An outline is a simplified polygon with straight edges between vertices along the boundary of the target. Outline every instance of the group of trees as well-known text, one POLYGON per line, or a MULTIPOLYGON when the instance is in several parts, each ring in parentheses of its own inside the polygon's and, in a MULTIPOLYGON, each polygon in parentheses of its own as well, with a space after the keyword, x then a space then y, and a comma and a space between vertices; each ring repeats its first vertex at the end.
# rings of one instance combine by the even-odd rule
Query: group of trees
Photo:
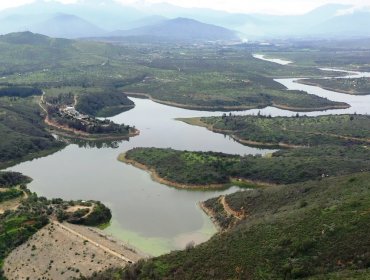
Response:
POLYGON ((0 116, 0 166, 3 167, 7 166, 11 162, 21 159, 32 154, 36 155, 47 150, 53 150, 64 146, 64 144, 55 140, 53 136, 46 131, 43 119, 40 115, 40 110, 38 104, 32 98, 22 98, 15 100, 10 100, 3 96, 0 100, 0 109, 2 113, 0 116))
POLYGON ((16 172, 8 172, 0 171, 0 188, 7 188, 19 185, 21 185, 29 183, 31 180, 30 178, 20 173, 16 172))
POLYGON ((18 97, 23 98, 27 97, 32 96, 42 95, 42 90, 37 88, 32 87, 16 86, 11 86, 7 87, 0 87, 0 97, 18 97))
POLYGON ((333 145, 326 146, 286 150, 284 150, 274 153, 272 157, 250 156, 237 156, 218 153, 206 152, 196 152, 178 151, 170 149, 144 148, 136 148, 126 153, 126 158, 135 161, 155 170, 159 176, 172 182, 189 185, 227 184, 231 182, 229 178, 239 178, 248 180, 279 184, 286 184, 306 181, 312 179, 318 179, 324 176, 332 176, 370 170, 370 151, 366 148, 360 145, 339 146, 333 145))

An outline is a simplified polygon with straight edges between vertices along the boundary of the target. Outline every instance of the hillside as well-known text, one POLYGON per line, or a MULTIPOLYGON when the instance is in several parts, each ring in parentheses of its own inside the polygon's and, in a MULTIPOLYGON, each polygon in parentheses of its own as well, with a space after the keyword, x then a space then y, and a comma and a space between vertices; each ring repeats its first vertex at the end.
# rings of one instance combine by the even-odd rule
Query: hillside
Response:
POLYGON ((73 38, 88 37, 99 36, 104 35, 105 31, 97 26, 79 17, 73 15, 67 14, 56 14, 50 18, 40 23, 35 24, 30 26, 29 29, 30 31, 53 37, 64 38, 73 38))
MULTIPOLYGON (((370 226, 369 212, 370 202, 370 173, 349 176, 308 182, 297 185, 289 185, 236 193, 226 197, 226 203, 236 211, 243 209, 245 216, 233 229, 215 236, 209 241, 194 248, 190 247, 184 251, 175 252, 140 263, 124 271, 109 271, 90 278, 95 280, 108 279, 252 279, 293 279, 309 277, 306 279, 368 279, 370 272, 367 268, 370 261, 370 240, 366 229, 370 226)), ((220 220, 227 214, 219 207, 213 210, 220 220)), ((203 203, 207 206, 213 205, 217 198, 203 203)))

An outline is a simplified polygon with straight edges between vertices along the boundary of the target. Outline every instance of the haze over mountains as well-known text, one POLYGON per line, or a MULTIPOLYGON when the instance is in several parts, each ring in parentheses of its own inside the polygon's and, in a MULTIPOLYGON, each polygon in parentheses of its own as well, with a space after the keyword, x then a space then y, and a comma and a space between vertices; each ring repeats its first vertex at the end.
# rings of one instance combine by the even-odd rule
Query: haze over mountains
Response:
POLYGON ((29 31, 55 37, 69 38, 127 36, 149 36, 169 39, 192 40, 205 40, 209 41, 243 39, 261 39, 294 37, 333 38, 370 37, 370 29, 364 27, 370 26, 370 7, 357 10, 347 5, 332 4, 323 6, 304 15, 290 16, 283 16, 256 14, 236 14, 208 9, 192 8, 184 8, 166 4, 156 4, 140 9, 129 6, 123 6, 112 0, 96 0, 79 2, 75 4, 67 4, 40 0, 33 3, 6 10, 0 12, 0 33, 4 34, 12 32, 29 31))

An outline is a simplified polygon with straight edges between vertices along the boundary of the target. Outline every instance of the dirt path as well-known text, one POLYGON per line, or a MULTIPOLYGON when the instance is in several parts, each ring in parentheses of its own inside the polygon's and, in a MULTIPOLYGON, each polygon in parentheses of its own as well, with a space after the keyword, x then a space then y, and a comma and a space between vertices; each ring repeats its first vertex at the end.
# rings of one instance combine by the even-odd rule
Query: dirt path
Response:
MULTIPOLYGON (((22 201, 22 200, 27 199, 29 195, 28 194, 27 192, 23 191, 23 196, 8 200, 1 203, 0 204, 0 214, 3 214, 5 211, 10 210, 17 210, 20 205, 22 201)), ((19 187, 18 188, 19 190, 19 187)))
POLYGON ((234 217, 235 218, 239 220, 241 220, 245 219, 246 215, 244 211, 236 211, 230 207, 226 201, 226 197, 225 196, 221 196, 220 198, 220 202, 224 209, 227 214, 234 217))

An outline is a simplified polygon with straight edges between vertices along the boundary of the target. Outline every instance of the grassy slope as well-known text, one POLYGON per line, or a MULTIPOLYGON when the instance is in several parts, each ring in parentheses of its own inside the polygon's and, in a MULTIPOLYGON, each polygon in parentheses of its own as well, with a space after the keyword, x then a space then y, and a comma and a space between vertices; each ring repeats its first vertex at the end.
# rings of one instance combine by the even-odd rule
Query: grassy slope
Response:
POLYGON ((242 206, 251 213, 232 230, 215 236, 209 241, 192 249, 172 253, 140 263, 122 272, 109 272, 90 279, 255 279, 288 279, 314 276, 314 279, 328 279, 328 277, 340 279, 347 275, 357 279, 366 279, 370 274, 369 270, 354 272, 370 267, 370 241, 367 230, 370 225, 370 173, 341 177, 309 182, 297 185, 290 185, 238 193, 228 196, 227 200, 233 208, 242 206))
POLYGON ((45 129, 43 122, 43 118, 40 115, 40 109, 38 105, 38 98, 34 97, 22 98, 2 97, 0 105, 0 135, 1 139, 0 144, 0 168, 2 168, 23 159, 39 155, 48 151, 54 151, 63 147, 61 143, 56 141, 45 129))

